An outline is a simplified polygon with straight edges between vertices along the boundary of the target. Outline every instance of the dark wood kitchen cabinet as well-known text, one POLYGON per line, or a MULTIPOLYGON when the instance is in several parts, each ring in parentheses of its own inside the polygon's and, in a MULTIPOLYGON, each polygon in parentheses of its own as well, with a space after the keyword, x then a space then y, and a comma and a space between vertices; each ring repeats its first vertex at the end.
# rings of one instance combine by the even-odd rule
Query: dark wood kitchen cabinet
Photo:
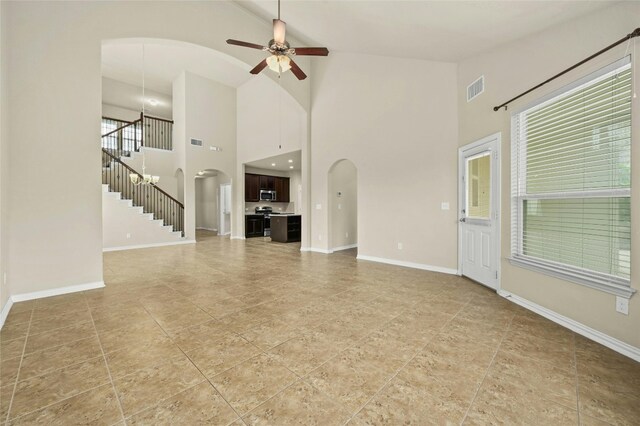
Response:
POLYGON ((245 215, 245 238, 260 237, 264 237, 264 215, 245 215))
POLYGON ((246 173, 245 176, 245 202, 260 202, 260 190, 265 190, 276 191, 276 202, 282 202, 286 203, 290 202, 290 181, 288 177, 271 176, 246 173))
POLYGON ((290 202, 290 183, 289 178, 283 177, 275 177, 275 181, 276 201, 279 202, 286 202, 286 203, 290 202))
POLYGON ((301 241, 301 215, 271 215, 271 241, 286 243, 291 242, 297 242, 301 241))
POLYGON ((260 188, 259 186, 260 176, 253 174, 245 174, 245 201, 252 202, 259 202, 259 192, 260 188))
POLYGON ((271 191, 275 190, 275 181, 276 177, 272 176, 263 175, 259 175, 259 189, 262 190, 267 190, 271 191))

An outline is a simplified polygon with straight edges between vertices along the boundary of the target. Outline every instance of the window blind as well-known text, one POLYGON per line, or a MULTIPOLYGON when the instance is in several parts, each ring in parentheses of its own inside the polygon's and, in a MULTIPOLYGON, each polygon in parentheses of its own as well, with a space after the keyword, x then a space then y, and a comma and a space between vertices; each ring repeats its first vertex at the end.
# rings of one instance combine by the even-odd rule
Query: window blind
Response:
POLYGON ((629 59, 625 58, 513 116, 512 161, 512 258, 537 264, 572 279, 593 281, 600 284, 629 285, 630 273, 631 218, 630 213, 631 107, 632 77, 629 59))

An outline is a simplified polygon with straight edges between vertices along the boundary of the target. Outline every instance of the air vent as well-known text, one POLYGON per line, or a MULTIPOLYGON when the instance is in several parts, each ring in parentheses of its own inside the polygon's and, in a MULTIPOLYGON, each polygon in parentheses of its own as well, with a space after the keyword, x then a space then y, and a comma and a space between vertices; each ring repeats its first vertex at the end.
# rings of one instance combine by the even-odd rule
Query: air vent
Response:
POLYGON ((472 100, 484 92, 484 76, 481 76, 467 87, 467 102, 471 101, 472 100))
POLYGON ((203 141, 201 140, 195 139, 193 138, 190 140, 191 144, 192 145, 202 147, 203 145, 203 141))

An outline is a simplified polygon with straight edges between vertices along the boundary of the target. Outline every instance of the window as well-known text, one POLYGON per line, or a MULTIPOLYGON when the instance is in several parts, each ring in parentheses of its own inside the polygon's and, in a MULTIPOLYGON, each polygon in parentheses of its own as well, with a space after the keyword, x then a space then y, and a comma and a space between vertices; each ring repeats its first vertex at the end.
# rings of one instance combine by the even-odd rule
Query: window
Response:
POLYGON ((631 72, 629 60, 625 58, 512 116, 512 263, 527 267, 616 294, 630 297, 634 290, 630 289, 630 262, 631 218, 630 214, 631 72))

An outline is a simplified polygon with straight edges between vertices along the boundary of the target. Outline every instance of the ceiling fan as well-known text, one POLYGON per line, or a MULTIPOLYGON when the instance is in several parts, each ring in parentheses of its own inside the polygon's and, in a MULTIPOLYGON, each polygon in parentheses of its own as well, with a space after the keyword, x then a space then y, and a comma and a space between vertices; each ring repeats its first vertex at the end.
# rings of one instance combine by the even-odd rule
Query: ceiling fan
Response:
POLYGON ((227 44, 242 46, 269 52, 272 55, 262 61, 249 72, 252 74, 258 74, 268 66, 272 70, 279 73, 289 70, 300 80, 304 80, 307 76, 293 60, 291 57, 296 55, 305 56, 326 56, 330 53, 326 47, 304 47, 292 48, 285 38, 286 32, 286 23, 280 19, 280 0, 278 0, 278 18, 273 20, 273 39, 268 42, 267 46, 231 39, 226 40, 227 44))

